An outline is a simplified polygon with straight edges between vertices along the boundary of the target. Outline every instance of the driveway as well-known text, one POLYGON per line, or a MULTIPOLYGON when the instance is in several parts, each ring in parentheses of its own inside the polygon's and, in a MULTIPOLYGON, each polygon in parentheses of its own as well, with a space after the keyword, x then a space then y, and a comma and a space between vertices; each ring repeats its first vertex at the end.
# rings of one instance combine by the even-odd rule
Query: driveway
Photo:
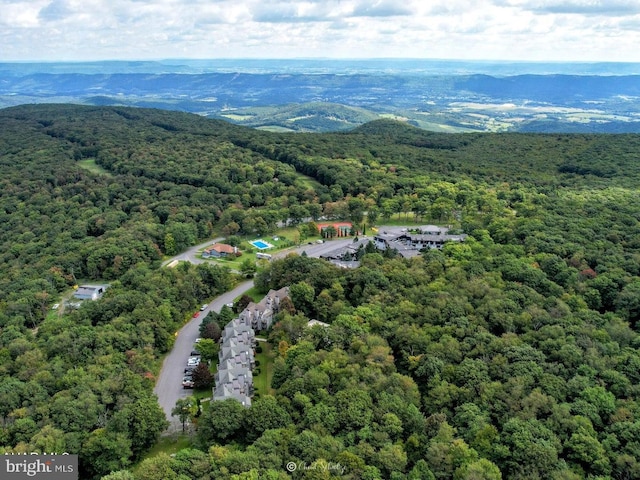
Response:
POLYGON ((197 252, 215 243, 221 242, 225 239, 222 237, 218 237, 201 244, 194 246, 183 252, 161 263, 163 267, 174 261, 187 261, 196 264, 203 263, 207 261, 201 257, 197 252))
POLYGON ((210 302, 208 308, 200 314, 199 318, 193 318, 179 330, 173 349, 165 358, 154 389, 161 407, 164 411, 167 419, 171 424, 167 432, 172 432, 182 428, 179 418, 171 416, 171 411, 175 406, 177 400, 192 394, 192 390, 184 389, 181 384, 188 357, 199 335, 199 327, 202 319, 211 310, 219 312, 224 305, 233 301, 253 286, 253 281, 245 281, 232 290, 221 295, 210 302))

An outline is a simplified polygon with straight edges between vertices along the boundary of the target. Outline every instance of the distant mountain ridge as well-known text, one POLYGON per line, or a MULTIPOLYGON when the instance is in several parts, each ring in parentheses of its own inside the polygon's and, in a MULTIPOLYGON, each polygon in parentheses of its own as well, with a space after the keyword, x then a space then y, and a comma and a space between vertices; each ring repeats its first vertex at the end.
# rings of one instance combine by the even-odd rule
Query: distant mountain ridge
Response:
MULTIPOLYGON (((158 62, 99 62, 77 65, 74 73, 72 64, 0 64, 0 107, 31 103, 76 103, 94 105, 123 105, 185 111, 253 127, 292 131, 321 131, 346 130, 376 118, 391 116, 428 130, 443 131, 505 131, 640 132, 640 74, 614 75, 591 75, 525 73, 510 75, 468 74, 473 67, 485 72, 490 64, 474 63, 433 63, 433 74, 426 64, 389 61, 385 70, 384 63, 312 62, 305 67, 303 62, 281 62, 280 73, 264 71, 279 68, 276 61, 262 65, 248 61, 242 71, 209 71, 205 65, 158 62)), ((496 71, 527 71, 524 66, 494 63, 496 71)), ((622 64, 620 72, 634 71, 635 64, 622 64)), ((242 62, 237 61, 218 68, 240 67, 242 62)), ((610 73, 612 67, 600 70, 610 73)))

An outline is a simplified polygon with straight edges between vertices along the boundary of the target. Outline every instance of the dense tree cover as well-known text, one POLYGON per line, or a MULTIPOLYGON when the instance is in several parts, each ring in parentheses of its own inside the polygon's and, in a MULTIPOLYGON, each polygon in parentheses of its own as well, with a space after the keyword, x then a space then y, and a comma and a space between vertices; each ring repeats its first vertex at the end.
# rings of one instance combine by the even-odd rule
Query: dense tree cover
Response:
POLYGON ((99 477, 113 470, 119 470, 137 459, 156 441, 158 436, 167 426, 165 416, 152 392, 159 356, 171 348, 175 331, 183 324, 184 314, 204 299, 228 290, 234 281, 228 271, 208 266, 187 266, 174 269, 151 270, 142 265, 132 268, 118 280, 113 282, 101 300, 84 304, 78 309, 61 316, 51 315, 35 330, 26 330, 22 316, 10 317, 0 331, 0 451, 27 452, 35 451, 79 453, 83 478, 99 477))
MULTIPOLYGON (((320 260, 298 255, 274 262, 256 273, 256 286, 264 291, 289 284, 293 301, 268 336, 276 352, 272 396, 257 397, 249 410, 231 402, 214 403, 198 421, 198 448, 146 460, 134 478, 288 478, 284 464, 317 465, 294 474, 302 478, 432 478, 477 479, 640 478, 638 387, 640 383, 640 256, 639 135, 437 135, 383 120, 343 134, 291 135, 257 132, 185 114, 146 110, 65 106, 27 106, 0 111, 0 221, 0 410, 0 444, 15 451, 62 450, 79 452, 87 477, 132 478, 124 469, 154 441, 165 422, 151 391, 157 356, 171 347, 172 334, 193 307, 234 284, 229 271, 206 266, 157 269, 161 255, 177 252, 218 230, 230 235, 267 232, 288 218, 305 234, 307 218, 340 218, 371 225, 395 214, 420 221, 447 224, 470 235, 469 240, 410 260, 368 251, 357 270, 340 270, 320 260), (105 279, 112 283, 103 299, 62 315, 51 315, 49 307, 80 278, 105 279), (305 326, 311 317, 331 324, 329 328, 305 326), (319 467, 341 464, 343 472, 319 467)), ((213 340, 231 311, 226 309, 202 329, 213 340)))

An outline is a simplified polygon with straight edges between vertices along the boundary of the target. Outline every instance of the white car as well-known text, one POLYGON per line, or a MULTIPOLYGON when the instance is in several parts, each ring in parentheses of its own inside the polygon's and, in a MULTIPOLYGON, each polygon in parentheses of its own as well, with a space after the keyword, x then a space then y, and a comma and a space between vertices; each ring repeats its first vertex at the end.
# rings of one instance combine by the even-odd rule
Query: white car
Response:
POLYGON ((200 311, 204 311, 208 306, 208 304, 204 304, 200 307, 200 311))
POLYGON ((188 360, 187 365, 188 367, 193 366, 198 366, 200 362, 200 358, 198 357, 190 357, 188 360))

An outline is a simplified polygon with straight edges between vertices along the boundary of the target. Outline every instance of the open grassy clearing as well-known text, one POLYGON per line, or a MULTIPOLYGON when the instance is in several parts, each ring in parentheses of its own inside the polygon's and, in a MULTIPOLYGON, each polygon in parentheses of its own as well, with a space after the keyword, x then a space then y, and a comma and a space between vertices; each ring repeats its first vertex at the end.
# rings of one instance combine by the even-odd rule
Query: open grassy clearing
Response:
POLYGON ((264 126, 260 126, 255 129, 260 130, 273 132, 280 133, 292 132, 295 132, 296 130, 289 128, 284 127, 277 125, 266 125, 264 126))
POLYGON ((298 178, 305 187, 312 189, 320 187, 320 183, 316 180, 311 177, 305 175, 300 173, 297 173, 298 178))
POLYGON ((98 165, 97 165, 94 158, 87 159, 81 160, 77 162, 80 167, 91 172, 95 174, 103 175, 111 177, 114 175, 98 165))
POLYGON ((249 120, 255 118, 255 115, 249 114, 240 114, 234 113, 236 114, 222 114, 221 116, 228 119, 238 121, 244 121, 249 120))

